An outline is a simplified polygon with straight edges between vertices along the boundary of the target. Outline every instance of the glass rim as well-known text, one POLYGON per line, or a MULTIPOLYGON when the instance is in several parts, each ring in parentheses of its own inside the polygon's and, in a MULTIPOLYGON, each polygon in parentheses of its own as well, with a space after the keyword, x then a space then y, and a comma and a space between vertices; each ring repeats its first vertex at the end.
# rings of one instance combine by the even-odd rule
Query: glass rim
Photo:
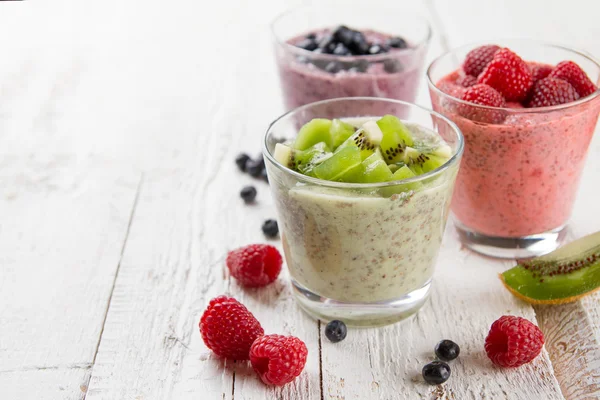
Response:
POLYGON ((458 103, 472 107, 515 114, 534 113, 541 113, 555 111, 577 106, 592 101, 600 96, 600 88, 593 93, 576 101, 558 105, 530 108, 516 108, 487 106, 472 103, 453 96, 439 89, 432 79, 431 74, 432 69, 437 62, 446 57, 468 48, 472 49, 479 46, 507 42, 529 42, 530 44, 542 46, 551 47, 569 52, 583 57, 595 64, 600 74, 600 61, 595 58, 587 51, 576 49, 563 45, 530 39, 503 39, 491 40, 484 42, 474 42, 453 48, 436 57, 428 66, 426 72, 427 81, 429 88, 442 97, 449 98, 458 103))
POLYGON ((464 137, 458 126, 448 118, 435 111, 416 104, 399 100, 375 97, 341 97, 310 103, 290 110, 281 115, 269 124, 264 136, 263 145, 263 154, 267 159, 271 163, 284 173, 289 174, 304 182, 327 187, 349 189, 372 189, 383 188, 402 184, 422 181, 426 179, 440 175, 461 159, 464 149, 464 137), (308 176, 288 168, 275 159, 268 147, 268 142, 269 134, 277 123, 293 114, 300 112, 311 107, 342 101, 374 101, 379 102, 392 103, 419 109, 442 120, 450 126, 458 139, 458 145, 456 150, 452 156, 443 164, 439 167, 426 173, 409 178, 394 181, 371 183, 354 183, 330 181, 308 176))
MULTIPOLYGON (((419 20, 424 24, 426 31, 424 37, 413 46, 402 49, 398 49, 392 52, 378 54, 358 55, 347 55, 343 56, 331 54, 317 53, 292 45, 278 35, 276 31, 276 24, 283 18, 289 15, 304 9, 316 8, 317 4, 304 4, 290 8, 278 14, 270 24, 270 29, 271 33, 278 45, 283 47, 290 52, 308 57, 334 60, 338 59, 350 61, 355 59, 378 60, 408 54, 412 52, 416 52, 428 45, 431 40, 433 33, 430 21, 422 14, 411 9, 409 10, 414 12, 411 16, 419 20)), ((322 7, 322 3, 317 6, 322 7)))

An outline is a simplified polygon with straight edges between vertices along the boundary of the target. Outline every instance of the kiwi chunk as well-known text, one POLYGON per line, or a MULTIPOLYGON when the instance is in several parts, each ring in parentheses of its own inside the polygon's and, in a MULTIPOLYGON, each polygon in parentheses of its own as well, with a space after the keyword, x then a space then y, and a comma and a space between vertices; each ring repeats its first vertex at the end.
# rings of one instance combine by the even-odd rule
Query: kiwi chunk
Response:
POLYGON ((275 159, 283 165, 292 170, 308 175, 312 175, 312 171, 314 167, 333 155, 331 154, 328 147, 324 142, 320 142, 305 150, 304 151, 291 148, 278 142, 275 147, 274 154, 275 159))
POLYGON ((332 121, 328 119, 317 118, 310 121, 301 127, 295 140, 293 147, 298 150, 305 150, 320 142, 324 142, 329 148, 333 148, 333 139, 330 132, 332 121))
POLYGON ((392 179, 392 173, 383 158, 381 153, 379 149, 376 149, 376 151, 362 162, 364 168, 363 175, 359 178, 361 183, 373 183, 384 182, 388 181, 392 179))
POLYGON ((333 141, 333 149, 337 148, 355 133, 356 129, 354 126, 338 119, 333 119, 331 123, 330 129, 330 133, 333 141))
MULTIPOLYGON (((396 185, 385 187, 380 189, 380 193, 385 197, 389 197, 393 195, 412 190, 416 190, 423 185, 419 182, 411 182, 409 183, 400 183, 396 185)), ((417 175, 407 166, 401 166, 397 171, 393 173, 392 178, 389 180, 395 181, 399 181, 415 177, 417 175)))
POLYGON ((404 161, 409 168, 417 175, 423 174, 434 170, 438 168, 444 164, 448 160, 440 156, 429 153, 425 153, 415 149, 411 147, 406 147, 404 154, 404 161))
POLYGON ((337 150, 333 155, 322 162, 313 169, 315 176, 321 179, 328 180, 339 180, 347 171, 352 169, 361 163, 360 151, 358 147, 348 146, 348 147, 337 150))
POLYGON ((410 131, 400 120, 400 119, 392 115, 385 115, 378 120, 377 124, 385 136, 385 134, 391 135, 394 134, 403 142, 405 146, 413 146, 414 142, 412 135, 410 131))
POLYGON ((377 125, 374 121, 368 121, 358 130, 337 148, 336 151, 348 146, 357 147, 360 149, 361 159, 364 160, 370 156, 378 149, 382 139, 383 134, 377 125))
POLYGON ((512 294, 525 301, 534 304, 561 304, 575 301, 591 293, 600 287, 600 231, 572 242, 546 255, 522 262, 515 267, 500 274, 500 278, 505 286, 512 294))
POLYGON ((444 144, 440 146, 439 146, 432 151, 430 153, 434 155, 442 158, 449 159, 452 157, 452 150, 449 145, 444 144))

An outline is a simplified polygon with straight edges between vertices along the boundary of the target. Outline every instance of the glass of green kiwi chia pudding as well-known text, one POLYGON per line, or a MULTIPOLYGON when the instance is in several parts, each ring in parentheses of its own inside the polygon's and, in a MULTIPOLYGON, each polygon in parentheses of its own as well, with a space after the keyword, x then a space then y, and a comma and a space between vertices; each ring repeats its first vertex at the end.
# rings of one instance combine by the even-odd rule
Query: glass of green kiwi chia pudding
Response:
POLYGON ((270 185, 276 206, 285 255, 290 274, 293 293, 300 306, 311 315, 321 319, 340 319, 354 326, 376 326, 396 322, 417 312, 427 299, 448 214, 450 201, 463 150, 463 137, 457 126, 440 114, 413 104, 396 100, 364 97, 325 100, 299 107, 281 116, 270 125, 266 133, 263 148, 270 185))

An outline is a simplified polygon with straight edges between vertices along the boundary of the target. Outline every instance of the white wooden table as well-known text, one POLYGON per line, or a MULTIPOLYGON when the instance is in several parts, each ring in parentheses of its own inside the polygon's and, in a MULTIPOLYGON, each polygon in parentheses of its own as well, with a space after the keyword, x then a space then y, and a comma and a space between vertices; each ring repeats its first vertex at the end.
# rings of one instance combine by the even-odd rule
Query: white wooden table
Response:
MULTIPOLYGON (((301 313, 291 298, 284 273, 275 284, 261 290, 244 290, 224 272, 224 255, 234 247, 264 240, 259 225, 274 213, 267 185, 238 173, 232 159, 242 149, 257 155, 266 124, 283 111, 267 22, 294 2, 273 0, 247 1, 70 1, 28 2, 0 2, 0 399, 455 399, 600 399, 600 294, 560 307, 532 307, 513 298, 502 286, 495 275, 513 264, 481 257, 461 247, 450 223, 438 264, 432 300, 414 319, 381 329, 351 330, 346 341, 333 345, 325 339, 320 325, 301 313), (281 389, 265 388, 244 363, 226 363, 212 356, 200 339, 197 322, 209 299, 224 292, 235 296, 254 312, 268 333, 294 334, 307 342, 309 359, 301 378, 281 389), (539 324, 547 338, 546 350, 531 364, 511 371, 493 368, 483 352, 483 340, 491 323, 503 314, 521 315, 539 324), (452 338, 462 345, 461 358, 452 364, 453 377, 441 387, 426 386, 419 376, 420 367, 430 359, 432 346, 441 338, 452 338), (258 205, 243 207, 238 189, 251 182, 258 186, 258 205)), ((451 46, 498 37, 530 37, 569 44, 600 55, 600 3, 591 0, 486 2, 479 0, 413 0, 431 20, 435 31, 429 59, 451 46)), ((595 135, 571 224, 570 240, 600 229, 597 201, 600 170, 600 138, 595 135)), ((425 84, 417 102, 429 105, 425 84)))

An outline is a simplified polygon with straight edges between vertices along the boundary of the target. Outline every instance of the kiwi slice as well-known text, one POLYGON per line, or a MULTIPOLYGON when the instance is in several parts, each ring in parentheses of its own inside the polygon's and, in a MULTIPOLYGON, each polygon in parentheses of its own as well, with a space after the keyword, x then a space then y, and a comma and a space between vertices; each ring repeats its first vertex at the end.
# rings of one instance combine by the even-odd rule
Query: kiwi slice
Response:
POLYGON ((348 146, 357 147, 360 149, 361 159, 364 160, 373 154, 380 144, 383 135, 377 124, 373 121, 365 122, 360 129, 337 148, 336 151, 348 146))
POLYGON ((291 148, 289 146, 279 143, 276 144, 274 152, 275 159, 283 165, 295 171, 308 175, 312 175, 312 171, 315 166, 332 156, 332 154, 327 146, 324 142, 320 142, 305 150, 304 151, 291 148))
POLYGON ((343 143, 355 133, 356 129, 353 125, 347 123, 339 119, 333 119, 331 123, 330 129, 330 133, 333 141, 333 148, 335 149, 343 143))
POLYGON ((333 155, 322 162, 313 169, 315 176, 321 179, 334 181, 339 179, 348 171, 354 168, 361 163, 361 159, 360 148, 353 146, 349 146, 335 151, 333 155))
POLYGON ((572 242, 546 255, 521 262, 515 267, 500 274, 500 278, 507 289, 515 296, 527 302, 534 304, 560 304, 572 302, 597 290, 600 286, 600 231, 572 242))
POLYGON ((406 147, 404 154, 404 161, 409 168, 416 174, 418 175, 426 173, 438 168, 444 164, 447 160, 447 159, 432 153, 425 153, 415 149, 411 147, 406 147))
POLYGON ((412 135, 410 131, 400 120, 400 119, 392 115, 386 115, 378 119, 377 124, 381 130, 384 135, 389 135, 396 134, 393 136, 397 136, 406 146, 413 146, 414 142, 412 135))
POLYGON ((298 150, 305 150, 320 142, 324 142, 329 148, 333 148, 333 139, 330 130, 332 123, 332 121, 328 119, 316 118, 318 119, 313 119, 301 127, 295 140, 293 147, 298 150))

